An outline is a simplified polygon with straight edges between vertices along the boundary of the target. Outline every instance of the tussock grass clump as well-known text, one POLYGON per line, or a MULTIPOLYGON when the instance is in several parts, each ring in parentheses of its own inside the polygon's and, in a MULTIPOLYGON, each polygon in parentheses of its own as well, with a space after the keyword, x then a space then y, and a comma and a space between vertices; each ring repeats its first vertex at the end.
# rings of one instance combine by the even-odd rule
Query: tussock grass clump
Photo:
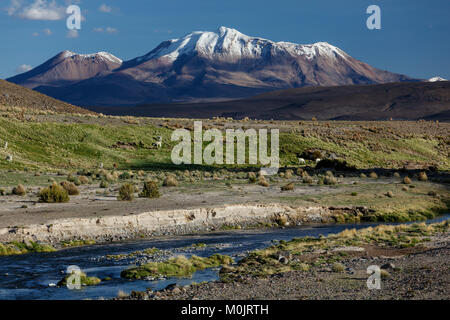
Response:
POLYGON ((427 181, 428 179, 426 172, 420 172, 419 175, 418 180, 421 181, 427 181))
POLYGON ((133 173, 131 172, 126 171, 124 172, 123 173, 119 175, 119 178, 123 180, 131 179, 133 177, 133 173))
POLYGON ((332 264, 332 270, 335 272, 344 272, 346 267, 341 263, 337 262, 336 262, 332 264))
POLYGON ((89 178, 83 175, 84 176, 80 176, 79 179, 82 185, 83 184, 88 184, 90 180, 89 179, 89 178))
POLYGON ((403 180, 403 183, 406 184, 411 184, 412 181, 411 180, 409 177, 405 177, 403 180))
POLYGON ((269 187, 270 185, 269 183, 264 176, 260 176, 258 179, 258 185, 265 187, 269 187))
POLYGON ((323 182, 326 185, 333 185, 337 184, 337 180, 334 176, 330 176, 328 175, 324 177, 323 182))
POLYGON ((291 183, 289 183, 281 187, 281 190, 284 191, 289 191, 294 190, 295 185, 294 184, 292 181, 291 183))
POLYGON ((250 183, 255 183, 256 181, 256 174, 253 172, 248 172, 247 177, 250 183))
POLYGON ((109 186, 109 182, 106 180, 102 180, 100 183, 99 187, 102 188, 108 188, 109 186))
POLYGON ((169 176, 165 178, 163 182, 163 186, 168 187, 174 187, 178 186, 178 182, 175 177, 171 176, 169 176))
POLYGON ((4 188, 0 188, 0 196, 2 196, 6 195, 6 190, 4 188))
POLYGON ((58 185, 56 183, 54 184, 41 190, 39 194, 39 200, 40 202, 49 203, 63 203, 68 202, 70 198, 68 193, 62 186, 58 185))
POLYGON ((288 179, 292 178, 293 172, 293 170, 289 169, 285 171, 285 173, 284 178, 288 179))
POLYGON ((168 277, 189 277, 198 270, 203 270, 207 268, 217 267, 234 263, 231 257, 218 254, 215 254, 207 258, 199 257, 195 255, 188 259, 184 256, 178 256, 162 262, 151 262, 138 267, 128 269, 121 271, 121 277, 129 279, 144 279, 148 277, 159 277, 163 276, 168 277))
POLYGON ((363 173, 361 173, 360 176, 360 178, 367 178, 367 175, 363 173))
MULTIPOLYGON (((88 277, 84 272, 80 272, 79 274, 80 278, 80 284, 83 286, 90 286, 97 285, 102 282, 101 281, 99 278, 95 277, 88 277)), ((75 273, 73 271, 72 273, 67 275, 61 280, 57 283, 57 286, 66 286, 70 276, 71 276, 75 273)))
POLYGON ((81 182, 79 178, 77 177, 75 177, 71 174, 69 174, 67 178, 67 181, 72 182, 77 186, 80 186, 81 184, 81 182))
POLYGON ((393 198, 394 196, 393 192, 391 191, 389 191, 384 195, 390 198, 393 198))
POLYGON ((374 179, 378 179, 378 176, 376 172, 371 172, 369 175, 370 178, 374 179))
POLYGON ((308 184, 312 184, 313 182, 313 181, 312 177, 306 174, 306 175, 303 176, 302 181, 303 183, 308 184))
POLYGON ((140 197, 151 198, 158 198, 160 197, 159 188, 156 182, 152 181, 146 181, 140 194, 139 195, 140 197))
POLYGON ((296 174, 299 176, 303 176, 301 175, 305 172, 304 169, 299 167, 299 168, 296 169, 296 174))
POLYGON ((13 188, 12 190, 12 194, 20 196, 25 196, 27 192, 25 187, 21 184, 19 184, 19 185, 13 188))
POLYGON ((60 184, 67 192, 70 195, 77 195, 79 194, 79 190, 78 189, 75 185, 74 183, 67 181, 62 181, 60 184))
POLYGON ((400 174, 397 172, 395 172, 394 175, 394 177, 399 178, 400 178, 400 174))
POLYGON ((56 249, 49 245, 41 244, 31 241, 25 242, 13 242, 4 244, 0 242, 0 256, 12 255, 16 255, 29 253, 36 252, 54 252, 56 249))
POLYGON ((120 201, 132 201, 134 198, 134 193, 135 189, 134 185, 133 185, 129 183, 125 183, 120 187, 119 192, 117 199, 120 201))

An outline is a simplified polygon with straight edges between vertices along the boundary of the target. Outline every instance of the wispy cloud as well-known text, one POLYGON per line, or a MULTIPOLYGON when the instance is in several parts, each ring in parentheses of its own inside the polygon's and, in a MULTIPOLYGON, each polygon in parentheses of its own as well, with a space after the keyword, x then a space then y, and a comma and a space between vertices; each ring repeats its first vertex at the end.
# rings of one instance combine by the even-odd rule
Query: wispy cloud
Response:
POLYGON ((33 69, 32 66, 25 64, 20 65, 15 71, 16 71, 16 74, 20 74, 26 72, 27 72, 33 69))
POLYGON ((10 5, 7 9, 8 14, 11 16, 15 16, 23 19, 32 20, 54 21, 63 19, 65 15, 65 11, 64 7, 59 5, 55 0, 34 0, 31 4, 28 2, 26 3, 22 0, 11 0, 10 5))
POLYGON ((115 28, 111 27, 107 27, 105 28, 101 27, 97 27, 93 29, 94 32, 101 33, 115 34, 119 32, 119 30, 115 28))
POLYGON ((105 4, 101 4, 100 8, 99 6, 99 11, 105 13, 111 13, 113 9, 112 8, 112 7, 105 4))

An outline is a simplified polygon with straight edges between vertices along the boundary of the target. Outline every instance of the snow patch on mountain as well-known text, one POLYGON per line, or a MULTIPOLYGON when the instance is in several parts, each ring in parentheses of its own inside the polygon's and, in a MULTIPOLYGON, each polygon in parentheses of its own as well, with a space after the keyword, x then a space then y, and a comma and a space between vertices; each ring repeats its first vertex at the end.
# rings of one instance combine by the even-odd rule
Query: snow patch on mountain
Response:
POLYGON ((252 59, 260 58, 266 52, 274 54, 280 53, 281 54, 286 53, 295 56, 302 56, 309 60, 311 60, 318 56, 325 56, 333 58, 339 56, 345 59, 348 55, 340 49, 325 42, 320 42, 313 44, 298 44, 287 42, 274 42, 266 39, 255 37, 250 37, 234 29, 221 26, 216 32, 200 31, 193 32, 179 39, 173 39, 168 41, 146 55, 138 58, 138 61, 143 61, 165 57, 172 62, 182 55, 196 53, 202 56, 217 60, 231 61, 236 61, 243 58, 252 59))
POLYGON ((438 76, 434 77, 433 77, 427 80, 429 82, 445 81, 449 81, 448 80, 438 76))
POLYGON ((122 64, 123 61, 115 56, 107 52, 99 52, 91 54, 80 54, 65 50, 62 54, 63 58, 65 59, 73 57, 80 57, 86 59, 96 58, 100 58, 102 59, 113 63, 122 64))

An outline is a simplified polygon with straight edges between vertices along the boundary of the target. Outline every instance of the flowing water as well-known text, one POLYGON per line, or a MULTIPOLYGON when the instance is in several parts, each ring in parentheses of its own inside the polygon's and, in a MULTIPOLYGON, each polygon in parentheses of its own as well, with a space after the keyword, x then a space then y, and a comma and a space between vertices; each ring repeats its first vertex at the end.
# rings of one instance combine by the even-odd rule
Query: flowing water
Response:
MULTIPOLYGON (((162 289, 171 284, 176 283, 182 286, 193 282, 212 281, 218 279, 218 269, 209 269, 197 272, 190 278, 171 278, 157 281, 137 280, 126 280, 120 278, 120 272, 131 265, 133 261, 128 259, 118 260, 105 259, 106 254, 126 254, 135 251, 153 247, 170 252, 174 255, 182 253, 187 256, 194 254, 205 257, 217 253, 231 256, 237 260, 249 251, 270 246, 276 240, 289 240, 300 237, 326 235, 339 232, 347 228, 360 228, 377 225, 373 223, 356 224, 322 225, 307 225, 295 227, 257 230, 237 230, 196 235, 161 237, 143 240, 65 249, 57 252, 47 253, 37 253, 22 255, 0 257, 0 299, 95 299, 116 297, 120 289, 128 294, 132 290, 144 290, 148 288, 155 290, 162 289), (84 287, 79 290, 70 290, 65 287, 48 286, 56 283, 64 277, 65 271, 69 265, 75 265, 79 267, 89 276, 95 276, 101 279, 111 277, 110 281, 103 281, 97 286, 84 287), (193 249, 191 244, 206 243, 206 248, 193 249)), ((427 222, 439 222, 447 219, 449 215, 444 215, 427 222)))

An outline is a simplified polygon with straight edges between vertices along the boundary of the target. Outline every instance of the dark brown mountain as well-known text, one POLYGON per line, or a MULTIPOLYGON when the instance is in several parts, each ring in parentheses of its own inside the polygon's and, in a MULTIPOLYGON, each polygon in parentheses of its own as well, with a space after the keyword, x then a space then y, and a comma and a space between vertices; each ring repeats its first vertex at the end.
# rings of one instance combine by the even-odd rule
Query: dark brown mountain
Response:
MULTIPOLYGON (((193 32, 179 39, 165 41, 146 55, 124 62, 118 69, 99 72, 88 78, 88 73, 81 73, 80 81, 74 82, 72 77, 65 77, 59 71, 55 81, 54 74, 39 78, 19 75, 10 81, 28 86, 32 85, 39 91, 59 99, 83 106, 93 106, 133 105, 147 103, 166 102, 213 101, 248 97, 263 93, 281 89, 315 86, 327 86, 361 84, 372 84, 415 80, 406 76, 377 69, 353 58, 339 48, 325 42, 305 45, 283 42, 275 42, 260 38, 247 36, 233 29, 221 27, 215 32, 193 32), (62 81, 67 81, 66 85, 61 86, 62 81)), ((67 70, 71 75, 76 67, 72 65, 67 70)))
POLYGON ((92 113, 94 112, 66 103, 55 99, 30 89, 0 79, 0 107, 15 107, 46 111, 51 111, 61 113, 78 113, 83 114, 92 113))
POLYGON ((320 120, 387 120, 391 118, 395 120, 415 120, 422 119, 450 121, 450 81, 440 81, 438 82, 393 83, 374 85, 359 85, 324 87, 310 87, 282 90, 259 95, 250 98, 231 101, 202 103, 164 104, 156 104, 131 107, 96 107, 91 109, 99 112, 120 115, 130 115, 160 117, 211 118, 215 116, 230 117, 237 119, 247 117, 259 119, 298 120, 309 120, 315 117, 320 120))

